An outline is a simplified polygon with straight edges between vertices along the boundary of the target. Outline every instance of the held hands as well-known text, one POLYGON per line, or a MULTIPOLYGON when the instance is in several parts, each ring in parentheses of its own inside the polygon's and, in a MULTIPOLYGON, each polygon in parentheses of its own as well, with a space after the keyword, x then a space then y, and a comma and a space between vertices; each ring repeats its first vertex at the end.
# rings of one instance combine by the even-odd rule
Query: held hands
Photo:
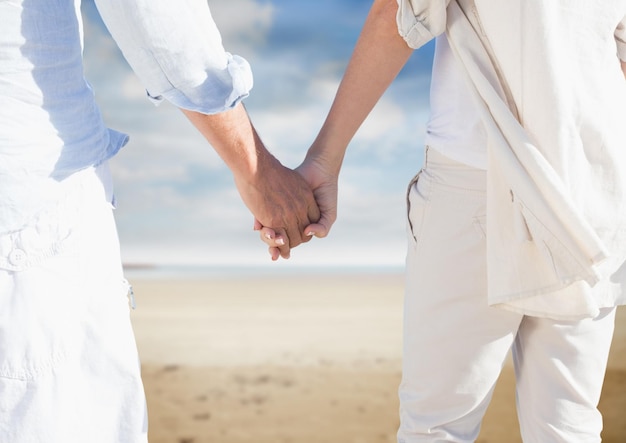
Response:
POLYGON ((290 249, 304 242, 309 241, 311 237, 303 233, 308 226, 320 219, 320 212, 310 187, 299 173, 283 166, 279 161, 272 157, 272 162, 262 164, 263 168, 253 181, 242 180, 235 177, 235 182, 244 202, 255 216, 255 226, 273 226, 272 235, 275 239, 285 239, 281 245, 281 240, 273 240, 274 253, 284 258, 288 258, 290 249))
POLYGON ((264 226, 273 228, 264 230, 263 239, 268 242, 273 259, 288 258, 291 248, 310 240, 312 235, 320 237, 326 236, 336 217, 336 179, 324 173, 324 168, 318 167, 318 162, 311 160, 304 163, 297 172, 283 166, 265 147, 253 126, 243 105, 240 103, 231 109, 217 114, 204 114, 199 112, 181 109, 186 116, 214 148, 232 171, 237 188, 245 204, 255 217, 255 229, 260 229, 264 226))
POLYGON ((338 188, 337 184, 338 178, 337 174, 328 171, 326 167, 317 158, 309 157, 295 170, 313 192, 319 210, 320 216, 317 222, 309 224, 294 237, 290 235, 285 236, 283 230, 270 228, 271 224, 264 223, 257 218, 254 225, 255 230, 260 231, 261 238, 269 247, 269 252, 273 262, 280 257, 287 259, 290 255, 290 249, 295 247, 303 241, 307 241, 314 236, 320 238, 326 237, 337 217, 337 194, 338 188))

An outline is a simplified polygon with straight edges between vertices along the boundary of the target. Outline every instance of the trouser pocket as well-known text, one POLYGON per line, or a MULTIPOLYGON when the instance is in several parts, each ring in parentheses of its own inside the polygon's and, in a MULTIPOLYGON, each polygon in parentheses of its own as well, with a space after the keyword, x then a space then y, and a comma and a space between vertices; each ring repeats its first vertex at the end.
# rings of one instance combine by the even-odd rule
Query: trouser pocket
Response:
POLYGON ((427 213, 430 190, 430 181, 424 175, 424 170, 421 170, 409 183, 407 190, 407 232, 410 242, 416 245, 418 244, 422 233, 422 230, 427 213))
POLYGON ((55 255, 23 271, 12 271, 0 270, 0 377, 25 380, 35 379, 40 375, 51 371, 77 347, 83 339, 80 328, 84 311, 84 301, 79 288, 75 281, 77 267, 77 257, 70 253, 55 255))

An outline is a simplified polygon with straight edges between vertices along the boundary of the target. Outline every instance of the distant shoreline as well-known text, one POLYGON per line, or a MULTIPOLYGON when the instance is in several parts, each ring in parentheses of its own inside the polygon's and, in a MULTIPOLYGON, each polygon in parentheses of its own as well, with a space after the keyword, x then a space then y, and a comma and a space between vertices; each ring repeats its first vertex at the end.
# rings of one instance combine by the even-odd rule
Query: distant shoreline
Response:
POLYGON ((366 266, 358 265, 323 266, 293 265, 283 265, 275 263, 269 263, 265 265, 176 265, 165 265, 146 263, 124 263, 123 266, 126 277, 151 280, 156 279, 195 279, 193 280, 250 277, 271 277, 304 275, 308 276, 325 275, 397 275, 403 273, 403 266, 387 265, 370 265, 366 266))

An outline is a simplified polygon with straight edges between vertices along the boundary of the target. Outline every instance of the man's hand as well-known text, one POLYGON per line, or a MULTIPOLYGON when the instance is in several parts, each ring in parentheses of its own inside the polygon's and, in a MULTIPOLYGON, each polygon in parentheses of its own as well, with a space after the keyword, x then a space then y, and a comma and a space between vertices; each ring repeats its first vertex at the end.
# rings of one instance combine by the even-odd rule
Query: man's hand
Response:
POLYGON ((266 157, 259 164, 259 170, 251 180, 236 176, 235 181, 240 194, 245 204, 255 216, 255 227, 265 226, 273 228, 267 231, 272 239, 271 245, 276 248, 282 258, 290 258, 290 249, 310 240, 310 236, 304 234, 306 227, 320 219, 320 213, 313 194, 309 186, 300 174, 283 166, 274 157, 266 157))
MULTIPOLYGON (((312 157, 309 157, 296 169, 313 191, 321 216, 318 221, 310 224, 304 229, 304 233, 307 239, 313 236, 320 238, 326 237, 337 218, 337 197, 338 187, 337 185, 338 177, 336 173, 329 172, 318 160, 312 157)), ((255 220, 255 229, 260 230, 262 240, 269 246, 269 250, 272 260, 277 260, 280 255, 284 257, 283 252, 287 243, 291 246, 291 239, 285 239, 281 233, 268 227, 259 220, 255 220)))

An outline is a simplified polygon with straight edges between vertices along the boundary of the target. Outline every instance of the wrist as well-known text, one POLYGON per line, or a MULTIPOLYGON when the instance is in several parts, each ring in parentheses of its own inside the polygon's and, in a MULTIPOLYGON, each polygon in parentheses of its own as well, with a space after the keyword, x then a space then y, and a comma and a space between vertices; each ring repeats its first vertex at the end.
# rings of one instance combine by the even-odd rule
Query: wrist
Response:
POLYGON ((339 175, 345 154, 345 148, 338 147, 334 148, 328 144, 318 139, 310 147, 306 155, 305 161, 316 164, 321 169, 333 175, 339 175))
POLYGON ((254 148, 243 152, 244 158, 238 162, 237 166, 231 168, 236 182, 245 183, 256 188, 272 174, 275 173, 277 167, 283 166, 265 147, 258 137, 255 134, 254 148))

